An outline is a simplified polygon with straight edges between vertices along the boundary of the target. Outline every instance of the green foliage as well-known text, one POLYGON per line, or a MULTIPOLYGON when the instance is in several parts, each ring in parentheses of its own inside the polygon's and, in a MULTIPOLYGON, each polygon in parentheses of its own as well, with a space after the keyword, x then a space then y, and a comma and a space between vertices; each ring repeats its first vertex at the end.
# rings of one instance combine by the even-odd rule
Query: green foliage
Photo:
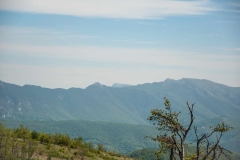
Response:
POLYGON ((37 131, 33 130, 31 133, 31 138, 35 140, 38 140, 39 136, 39 133, 37 131))
POLYGON ((99 143, 97 150, 92 143, 85 142, 81 137, 74 139, 70 138, 70 136, 66 134, 55 133, 55 134, 40 133, 35 130, 31 131, 22 125, 15 129, 11 129, 5 128, 0 122, 0 160, 5 160, 9 159, 14 160, 28 160, 32 159, 33 155, 38 153, 40 155, 46 155, 48 160, 49 159, 53 158, 51 157, 69 159, 73 159, 77 157, 82 159, 86 156, 94 158, 99 157, 104 157, 101 159, 111 160, 116 159, 113 157, 123 157, 119 154, 112 155, 112 152, 109 153, 105 151, 103 145, 99 143), (104 151, 104 154, 101 153, 104 151))
POLYGON ((53 143, 57 145, 64 146, 69 146, 73 143, 74 143, 69 136, 70 135, 65 134, 67 135, 63 135, 59 133, 57 133, 53 136, 54 142, 53 143))
POLYGON ((29 139, 31 136, 31 132, 26 128, 22 125, 20 125, 20 127, 14 130, 15 133, 18 138, 22 138, 25 142, 25 139, 29 139))
POLYGON ((36 148, 36 144, 31 138, 31 132, 26 128, 24 128, 21 124, 20 127, 14 130, 5 128, 2 124, 1 122, 0 124, 0 159, 31 159, 32 156, 36 148), (18 139, 20 138, 21 140, 18 139))
POLYGON ((153 160, 157 158, 155 153, 156 151, 157 150, 149 149, 140 149, 142 150, 137 150, 131 153, 129 156, 132 158, 144 160, 153 160))
POLYGON ((100 143, 98 143, 97 148, 99 151, 104 151, 105 150, 102 144, 100 143))

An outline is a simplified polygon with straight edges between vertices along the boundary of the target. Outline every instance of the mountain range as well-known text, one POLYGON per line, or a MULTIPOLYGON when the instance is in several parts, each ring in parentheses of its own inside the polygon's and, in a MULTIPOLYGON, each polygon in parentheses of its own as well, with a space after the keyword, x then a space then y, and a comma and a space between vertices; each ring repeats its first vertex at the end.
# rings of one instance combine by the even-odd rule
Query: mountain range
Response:
POLYGON ((95 83, 84 89, 79 88, 61 89, 51 89, 38 86, 28 85, 20 86, 0 81, 0 115, 2 119, 23 120, 86 120, 97 121, 116 122, 132 124, 148 124, 147 118, 150 114, 150 110, 157 108, 164 108, 163 102, 163 98, 167 97, 171 102, 173 110, 180 111, 182 112, 180 118, 184 121, 188 115, 187 111, 186 102, 188 101, 190 104, 195 103, 194 115, 200 121, 204 119, 219 117, 222 117, 240 120, 240 87, 231 87, 206 80, 183 78, 185 79, 177 80, 167 79, 163 82, 147 83, 134 86, 117 84, 119 85, 109 86, 103 85, 99 83, 95 83))
MULTIPOLYGON (((22 124, 32 130, 36 130, 40 132, 55 133, 57 132, 70 135, 72 138, 81 136, 87 141, 91 142, 96 145, 101 142, 108 150, 114 150, 126 154, 138 149, 147 148, 157 148, 157 144, 143 137, 158 134, 158 131, 150 124, 147 119, 150 114, 151 109, 160 108, 164 109, 163 98, 166 97, 171 101, 172 109, 176 111, 181 111, 180 120, 183 124, 187 124, 189 116, 186 104, 187 100, 190 104, 195 103, 194 107, 195 125, 199 127, 199 132, 209 132, 209 126, 214 126, 223 121, 229 125, 234 127, 235 129, 224 135, 221 144, 232 151, 236 152, 240 152, 240 139, 239 135, 240 127, 239 123, 240 119, 240 87, 231 87, 206 80, 184 78, 180 80, 167 79, 162 82, 149 83, 137 85, 115 84, 112 86, 108 86, 97 83, 91 85, 84 89, 79 88, 61 89, 51 89, 38 86, 28 85, 20 86, 0 81, 0 122, 9 127, 15 128, 22 124)), ((187 140, 193 141, 195 136, 190 134, 187 140)))

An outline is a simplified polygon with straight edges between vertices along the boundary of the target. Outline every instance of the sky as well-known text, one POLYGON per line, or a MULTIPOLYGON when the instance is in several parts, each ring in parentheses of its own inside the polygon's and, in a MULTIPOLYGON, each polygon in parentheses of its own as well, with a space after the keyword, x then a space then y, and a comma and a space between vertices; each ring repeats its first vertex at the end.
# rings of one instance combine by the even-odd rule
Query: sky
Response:
POLYGON ((130 84, 134 85, 138 84, 164 81, 166 78, 174 79, 189 78, 206 79, 233 87, 240 87, 240 0, 234 0, 40 0, 0 0, 0 80, 20 85, 28 84, 51 88, 69 88, 73 87, 84 88, 96 82, 109 86, 115 83, 130 84))

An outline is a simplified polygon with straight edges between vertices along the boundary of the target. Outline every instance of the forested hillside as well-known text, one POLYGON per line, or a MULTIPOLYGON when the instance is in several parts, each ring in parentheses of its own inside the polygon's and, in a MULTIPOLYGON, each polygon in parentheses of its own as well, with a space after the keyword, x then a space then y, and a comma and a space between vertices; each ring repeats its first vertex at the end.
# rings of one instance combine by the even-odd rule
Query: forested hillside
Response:
MULTIPOLYGON (((2 123, 8 127, 15 128, 22 124, 32 130, 35 130, 40 132, 53 133, 57 132, 58 133, 67 134, 76 139, 79 136, 83 137, 87 142, 90 142, 96 145, 99 143, 103 144, 107 150, 114 151, 121 153, 127 154, 136 150, 147 148, 157 148, 158 144, 145 137, 146 136, 153 136, 158 134, 158 132, 153 125, 138 125, 115 123, 106 122, 86 121, 79 120, 63 121, 3 121, 2 119, 2 123)), ((230 131, 223 136, 220 144, 232 151, 236 152, 240 152, 240 137, 239 133, 240 129, 240 125, 238 121, 234 121, 229 119, 216 118, 212 118, 193 124, 199 127, 199 134, 210 131, 210 126, 214 126, 219 123, 223 121, 230 126, 234 127, 234 129, 230 131)), ((188 138, 188 141, 192 142, 196 139, 192 131, 188 138)))
MULTIPOLYGON (((162 107, 162 101, 164 97, 168 97, 172 103, 173 109, 178 110, 182 110, 186 109, 185 102, 189 101, 191 103, 196 102, 195 115, 199 121, 200 120, 216 117, 224 117, 236 119, 239 119, 240 111, 240 88, 230 87, 205 80, 191 79, 172 80, 168 79, 166 81, 134 86, 124 86, 120 88, 110 87, 96 83, 84 89, 77 88, 63 89, 51 89, 28 85, 21 86, 0 82, 0 114, 2 119, 29 120, 79 120, 77 119, 98 121, 117 122, 135 124, 147 124, 147 118, 151 109, 162 107)), ((182 121, 186 115, 182 114, 182 121)))

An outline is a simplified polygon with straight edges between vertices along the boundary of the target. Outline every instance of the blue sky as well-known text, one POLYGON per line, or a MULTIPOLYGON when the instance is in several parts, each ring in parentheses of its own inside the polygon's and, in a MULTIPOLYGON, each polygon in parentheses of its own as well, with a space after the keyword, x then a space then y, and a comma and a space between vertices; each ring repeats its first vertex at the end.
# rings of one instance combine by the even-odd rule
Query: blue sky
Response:
POLYGON ((188 1, 176 0, 59 0, 0 0, 0 80, 21 85, 30 84, 53 88, 64 88, 77 87, 84 88, 96 81, 109 86, 114 83, 137 84, 163 81, 167 78, 175 79, 190 78, 206 79, 231 86, 240 86, 240 2, 236 0, 225 1, 221 0, 194 0, 188 1))

